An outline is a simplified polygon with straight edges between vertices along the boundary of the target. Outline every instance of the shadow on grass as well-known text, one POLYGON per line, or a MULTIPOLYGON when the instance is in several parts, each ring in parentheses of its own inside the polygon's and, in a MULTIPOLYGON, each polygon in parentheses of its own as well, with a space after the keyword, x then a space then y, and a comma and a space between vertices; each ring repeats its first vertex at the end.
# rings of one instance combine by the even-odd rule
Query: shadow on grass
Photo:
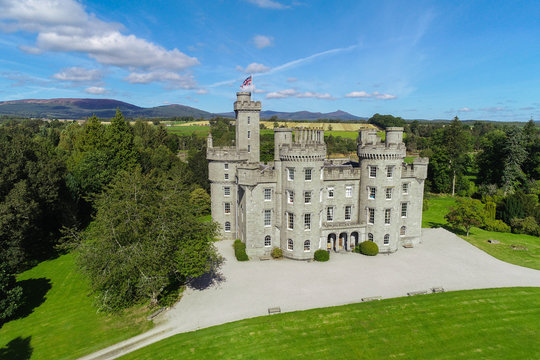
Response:
POLYGON ((32 279, 24 280, 17 282, 17 286, 21 286, 23 290, 23 296, 22 303, 21 307, 17 310, 16 315, 9 320, 14 320, 26 317, 32 313, 34 309, 38 307, 45 302, 47 293, 52 287, 50 279, 44 278, 38 278, 36 279, 32 279))
POLYGON ((445 224, 441 223, 433 222, 428 222, 429 227, 432 228, 443 228, 459 236, 466 236, 466 231, 462 230, 464 229, 459 229, 453 228, 450 224, 446 223, 445 224))
POLYGON ((23 360, 30 359, 30 358, 34 349, 30 346, 31 336, 24 338, 18 337, 10 341, 7 345, 0 349, 0 360, 12 360, 16 359, 19 360, 23 360))

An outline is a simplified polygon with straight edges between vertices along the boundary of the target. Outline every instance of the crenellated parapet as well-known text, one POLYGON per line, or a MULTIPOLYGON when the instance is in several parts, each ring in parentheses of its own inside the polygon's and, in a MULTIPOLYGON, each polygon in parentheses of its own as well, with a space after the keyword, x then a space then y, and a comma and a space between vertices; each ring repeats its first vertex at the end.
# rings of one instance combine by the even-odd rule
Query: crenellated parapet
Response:
POLYGON ((289 144, 282 144, 279 150, 279 159, 282 161, 295 161, 299 162, 310 161, 323 161, 326 156, 326 145, 323 143, 315 143, 311 144, 301 143, 295 143, 289 144))
POLYGON ((252 101, 251 98, 251 93, 249 92, 238 92, 237 95, 237 101, 234 102, 234 111, 260 111, 261 109, 261 102, 259 101, 252 101))
POLYGON ((361 174, 361 168, 357 167, 347 166, 325 166, 323 170, 324 171, 323 176, 323 180, 350 180, 359 179, 361 174))
POLYGON ((246 161, 248 158, 248 152, 245 150, 239 150, 233 146, 231 147, 217 147, 207 148, 207 159, 217 161, 246 161))
POLYGON ((419 157, 414 159, 412 164, 403 163, 402 170, 401 174, 402 178, 415 178, 421 180, 426 179, 427 175, 427 170, 429 159, 427 158, 423 158, 419 157))
POLYGON ((251 186, 255 186, 260 183, 275 183, 277 179, 277 173, 271 167, 249 166, 242 166, 237 169, 238 184, 241 185, 251 186))
POLYGON ((406 155, 406 146, 403 142, 403 128, 399 127, 388 127, 386 131, 385 141, 383 142, 375 130, 362 130, 359 132, 357 153, 360 159, 381 160, 396 160, 404 158, 406 155))

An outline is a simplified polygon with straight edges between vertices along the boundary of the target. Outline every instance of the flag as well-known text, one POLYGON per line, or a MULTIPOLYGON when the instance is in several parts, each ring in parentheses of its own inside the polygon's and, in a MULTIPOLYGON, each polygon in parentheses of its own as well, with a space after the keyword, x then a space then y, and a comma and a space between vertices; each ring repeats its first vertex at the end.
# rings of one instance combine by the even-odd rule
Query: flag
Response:
POLYGON ((249 77, 245 79, 241 87, 242 88, 249 86, 252 84, 252 76, 250 75, 249 77))

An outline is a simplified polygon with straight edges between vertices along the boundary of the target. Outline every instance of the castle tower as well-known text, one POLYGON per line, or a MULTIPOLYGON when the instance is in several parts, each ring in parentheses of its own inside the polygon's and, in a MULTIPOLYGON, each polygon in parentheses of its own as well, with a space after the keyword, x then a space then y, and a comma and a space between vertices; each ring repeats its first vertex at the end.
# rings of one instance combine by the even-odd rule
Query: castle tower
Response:
POLYGON ((246 151, 248 154, 248 162, 253 163, 258 163, 259 161, 260 146, 259 135, 259 126, 261 106, 261 101, 251 101, 251 92, 237 92, 237 100, 234 104, 234 109, 236 116, 236 148, 240 151, 246 151))
POLYGON ((406 152, 406 147, 402 141, 403 135, 403 128, 397 127, 386 128, 386 138, 384 144, 374 130, 368 130, 360 131, 358 141, 358 153, 361 169, 361 175, 360 202, 359 207, 361 223, 366 224, 366 240, 374 241, 378 245, 381 252, 395 252, 401 243, 399 236, 402 222, 402 181, 401 177, 402 165, 406 152))

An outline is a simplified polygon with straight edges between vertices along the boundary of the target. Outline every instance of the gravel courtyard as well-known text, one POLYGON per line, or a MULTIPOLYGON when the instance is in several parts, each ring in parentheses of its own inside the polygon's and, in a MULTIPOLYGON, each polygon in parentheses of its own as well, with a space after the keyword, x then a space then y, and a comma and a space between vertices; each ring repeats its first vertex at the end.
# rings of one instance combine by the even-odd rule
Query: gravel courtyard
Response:
POLYGON ((114 346, 99 353, 105 356, 89 356, 84 359, 110 359, 174 334, 257 316, 267 315, 269 307, 280 307, 283 312, 360 302, 363 297, 380 296, 384 298, 407 296, 407 292, 425 290, 435 287, 442 287, 447 291, 499 287, 526 286, 540 286, 540 271, 509 264, 494 258, 444 229, 423 229, 423 243, 411 249, 400 248, 395 254, 370 257, 352 253, 336 254, 332 253, 329 261, 325 263, 296 261, 287 259, 260 261, 256 259, 246 262, 238 262, 234 257, 231 241, 221 241, 216 244, 220 252, 226 259, 217 278, 211 285, 197 283, 186 289, 180 302, 156 319, 157 326, 152 331, 116 345, 116 350, 111 352, 114 346))

